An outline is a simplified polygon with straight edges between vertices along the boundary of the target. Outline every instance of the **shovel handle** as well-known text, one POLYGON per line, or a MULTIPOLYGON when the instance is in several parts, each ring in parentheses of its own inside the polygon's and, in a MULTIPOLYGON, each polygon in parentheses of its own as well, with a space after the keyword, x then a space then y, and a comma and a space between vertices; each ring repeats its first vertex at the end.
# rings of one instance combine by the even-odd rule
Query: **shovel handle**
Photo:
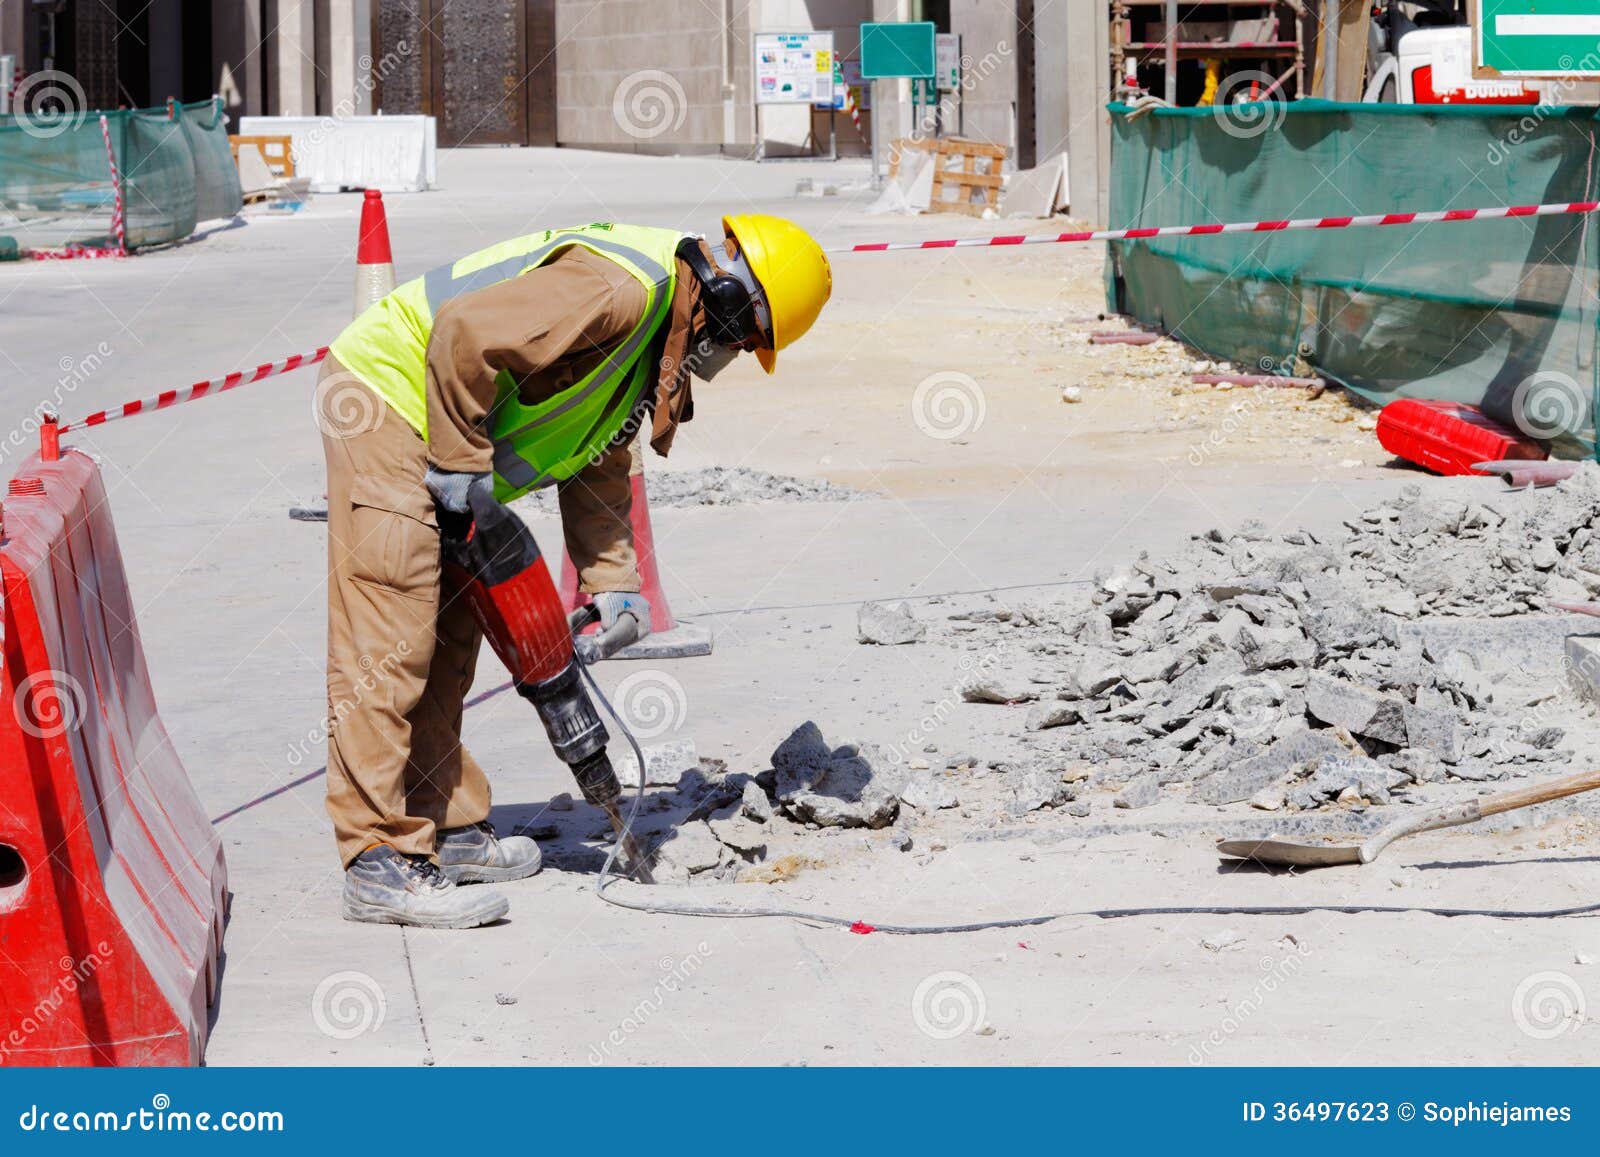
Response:
POLYGON ((1481 815, 1489 816, 1593 790, 1600 788, 1600 768, 1548 782, 1498 794, 1483 798, 1478 801, 1481 815))

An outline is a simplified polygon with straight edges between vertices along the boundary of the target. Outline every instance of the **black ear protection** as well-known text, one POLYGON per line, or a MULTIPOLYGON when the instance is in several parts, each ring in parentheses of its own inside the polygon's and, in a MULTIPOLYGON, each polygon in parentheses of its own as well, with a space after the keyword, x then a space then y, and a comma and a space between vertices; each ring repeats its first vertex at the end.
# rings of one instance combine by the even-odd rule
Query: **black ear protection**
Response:
POLYGON ((684 239, 677 251, 678 256, 685 261, 701 282, 702 290, 701 300, 706 312, 709 325, 709 336, 718 343, 730 346, 740 346, 758 331, 751 294, 737 278, 727 273, 719 273, 706 257, 697 238, 684 239))

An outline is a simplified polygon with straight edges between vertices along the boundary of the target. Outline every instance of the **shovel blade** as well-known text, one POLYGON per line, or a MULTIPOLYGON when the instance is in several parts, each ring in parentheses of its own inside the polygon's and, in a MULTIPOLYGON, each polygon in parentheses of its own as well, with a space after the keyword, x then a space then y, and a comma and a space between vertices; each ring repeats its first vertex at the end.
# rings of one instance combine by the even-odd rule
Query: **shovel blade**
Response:
POLYGON ((1221 840, 1217 846, 1220 854, 1227 857, 1251 860, 1270 865, 1305 867, 1314 867, 1362 863, 1361 845, 1308 844, 1279 839, 1259 839, 1221 840))

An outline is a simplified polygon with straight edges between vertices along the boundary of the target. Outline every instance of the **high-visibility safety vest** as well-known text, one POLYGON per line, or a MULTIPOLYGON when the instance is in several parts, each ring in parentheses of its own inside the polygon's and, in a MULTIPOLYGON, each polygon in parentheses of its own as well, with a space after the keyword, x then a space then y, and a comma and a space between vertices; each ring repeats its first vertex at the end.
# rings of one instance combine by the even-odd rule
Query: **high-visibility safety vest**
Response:
POLYGON ((426 353, 434 318, 449 300, 532 271, 574 246, 581 246, 622 266, 645 287, 647 302, 638 324, 603 356, 593 371, 563 391, 535 405, 522 405, 510 374, 501 372, 490 420, 496 496, 505 502, 532 489, 572 477, 611 445, 654 384, 656 365, 648 350, 668 320, 676 282, 676 249, 687 234, 674 230, 602 223, 530 234, 492 246, 403 284, 361 314, 333 343, 330 353, 427 439, 426 353))

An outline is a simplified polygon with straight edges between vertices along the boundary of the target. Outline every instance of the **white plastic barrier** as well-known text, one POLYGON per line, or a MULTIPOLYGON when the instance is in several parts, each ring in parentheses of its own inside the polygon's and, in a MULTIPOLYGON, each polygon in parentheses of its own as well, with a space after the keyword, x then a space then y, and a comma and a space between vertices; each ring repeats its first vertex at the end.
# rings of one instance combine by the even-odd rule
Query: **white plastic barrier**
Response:
POLYGON ((312 192, 336 192, 343 188, 374 188, 386 193, 422 191, 436 185, 436 120, 430 116, 290 117, 245 116, 240 119, 240 135, 290 135, 297 176, 310 179, 312 192))

